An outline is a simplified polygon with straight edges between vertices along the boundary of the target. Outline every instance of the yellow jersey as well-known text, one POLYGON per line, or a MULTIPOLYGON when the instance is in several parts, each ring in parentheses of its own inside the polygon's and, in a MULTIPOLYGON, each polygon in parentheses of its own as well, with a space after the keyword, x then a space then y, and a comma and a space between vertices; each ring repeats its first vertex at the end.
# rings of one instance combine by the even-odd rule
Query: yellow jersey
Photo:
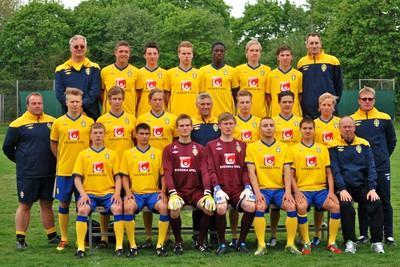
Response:
POLYGON ((168 111, 173 114, 177 116, 181 114, 186 114, 191 117, 197 114, 196 102, 196 98, 200 91, 201 85, 201 78, 199 70, 195 68, 190 68, 189 70, 185 71, 179 67, 175 67, 168 70, 166 77, 166 83, 165 90, 170 93, 170 97, 168 105, 168 111))
POLYGON ((299 96, 302 92, 302 73, 294 68, 290 68, 288 71, 284 72, 280 68, 276 68, 269 73, 267 77, 266 88, 266 93, 271 96, 270 113, 271 117, 277 116, 280 112, 280 107, 278 99, 278 94, 283 91, 290 91, 294 93, 294 103, 292 113, 297 116, 301 117, 302 113, 300 103, 299 96))
POLYGON ((290 147, 289 157, 292 164, 292 168, 295 170, 297 185, 300 191, 318 191, 327 188, 326 167, 330 167, 330 159, 328 149, 323 145, 315 142, 312 146, 307 146, 301 142, 290 147))
POLYGON ((260 121, 261 120, 259 117, 252 115, 246 120, 242 119, 239 114, 236 117, 236 124, 234 134, 234 138, 242 141, 246 143, 251 143, 256 141, 260 139, 260 131, 259 127, 260 121))
POLYGON ((136 114, 136 100, 137 102, 136 93, 136 88, 138 80, 138 69, 129 63, 124 69, 120 69, 114 64, 110 64, 101 70, 102 87, 104 91, 103 100, 103 106, 102 113, 104 114, 110 111, 110 105, 108 99, 108 91, 114 86, 118 86, 125 90, 125 99, 123 103, 123 110, 134 115, 136 114))
POLYGON ((121 161, 120 169, 119 171, 122 175, 129 176, 131 186, 131 190, 133 193, 142 194, 160 192, 160 178, 163 174, 162 161, 162 151, 153 147, 149 146, 149 147, 146 151, 142 151, 138 148, 134 147, 130 149, 125 152, 121 161))
POLYGON ((205 92, 209 93, 213 102, 212 114, 217 117, 224 112, 229 112, 235 115, 235 111, 234 100, 232 94, 232 89, 239 88, 238 78, 236 69, 226 64, 222 67, 217 70, 213 65, 209 64, 210 65, 204 66, 200 69, 203 81, 202 86, 201 92, 205 92))
POLYGON ((56 172, 58 176, 71 176, 76 157, 81 151, 89 147, 90 133, 90 127, 94 122, 92 119, 82 114, 78 118, 74 119, 70 118, 67 113, 55 120, 52 126, 50 137, 51 141, 58 143, 57 150, 57 170, 56 172))
POLYGON ((76 160, 73 170, 73 175, 82 177, 83 188, 87 194, 91 194, 97 196, 102 196, 114 193, 115 189, 115 185, 114 176, 119 173, 119 159, 117 154, 113 151, 104 147, 99 151, 97 151, 92 148, 88 148, 80 152, 76 160))
POLYGON ((163 68, 157 67, 152 70, 144 66, 139 71, 139 76, 138 83, 136 89, 141 91, 140 99, 137 107, 137 111, 136 116, 138 117, 143 114, 151 110, 151 107, 149 103, 148 96, 151 90, 156 88, 159 89, 164 90, 165 86, 166 72, 163 68))
POLYGON ((335 139, 340 136, 339 125, 340 118, 335 116, 332 116, 331 120, 325 121, 323 120, 319 117, 314 120, 315 124, 315 141, 319 143, 323 144, 327 146, 329 143, 335 139))
POLYGON ((257 117, 262 118, 267 115, 267 103, 265 98, 266 90, 266 79, 268 74, 272 69, 268 66, 261 64, 254 68, 247 64, 242 64, 236 67, 236 71, 237 70, 240 89, 249 91, 252 95, 252 106, 251 113, 257 117))
POLYGON ((291 118, 286 119, 279 114, 273 118, 275 125, 276 130, 275 134, 275 138, 278 140, 287 144, 290 146, 297 143, 301 141, 301 136, 299 126, 302 119, 301 117, 296 116, 292 114, 291 118))
POLYGON ((135 123, 136 119, 133 115, 125 112, 118 117, 109 112, 98 118, 97 122, 102 123, 105 127, 105 135, 104 142, 106 147, 111 148, 121 157, 126 150, 131 148, 133 144, 132 139, 132 133, 134 133, 135 123))
POLYGON ((258 183, 260 189, 281 189, 285 187, 284 182, 283 169, 285 164, 291 164, 290 158, 288 152, 288 146, 276 139, 271 145, 265 144, 262 140, 258 140, 258 141, 248 145, 246 149, 246 155, 245 162, 255 165, 256 172, 258 183))

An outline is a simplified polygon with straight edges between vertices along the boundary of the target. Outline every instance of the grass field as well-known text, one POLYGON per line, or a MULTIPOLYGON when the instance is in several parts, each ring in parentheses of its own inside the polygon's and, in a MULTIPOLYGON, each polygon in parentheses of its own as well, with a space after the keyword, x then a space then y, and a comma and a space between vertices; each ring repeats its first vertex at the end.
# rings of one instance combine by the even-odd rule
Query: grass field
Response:
MULTIPOLYGON (((31 221, 27 237, 28 249, 24 251, 15 251, 15 231, 14 218, 17 205, 15 170, 14 164, 7 159, 4 154, 0 152, 0 195, 1 199, 0 212, 0 262, 2 266, 67 266, 71 265, 94 266, 120 266, 128 264, 146 266, 269 266, 273 265, 292 266, 399 266, 400 249, 396 247, 385 247, 385 254, 378 255, 371 252, 369 245, 360 246, 356 255, 343 254, 339 255, 333 255, 324 249, 325 244, 319 248, 314 250, 312 255, 304 256, 296 256, 290 255, 283 251, 285 234, 278 235, 279 242, 278 247, 271 250, 263 257, 256 258, 252 254, 243 255, 233 252, 218 258, 212 253, 202 255, 192 248, 191 236, 184 236, 186 242, 184 256, 174 256, 171 248, 167 248, 170 255, 164 259, 156 257, 153 250, 144 250, 140 252, 140 256, 134 259, 120 258, 113 257, 113 249, 88 252, 88 257, 83 260, 76 260, 73 256, 76 249, 72 247, 60 253, 47 244, 47 239, 39 218, 38 204, 34 205, 31 212, 31 221)), ((392 157, 392 202, 394 210, 395 239, 400 242, 399 214, 400 202, 400 182, 398 178, 400 173, 400 150, 399 145, 392 157)), ((71 244, 75 239, 75 233, 74 229, 75 213, 73 212, 70 217, 71 224, 69 233, 71 244)), ((248 239, 250 247, 255 251, 256 245, 254 234, 250 234, 248 239)), ((2 145, 7 125, 0 125, 0 142, 2 145)), ((184 223, 190 224, 189 213, 184 217, 184 223)), ((400 126, 396 124, 397 136, 400 137, 400 126)), ((339 234, 338 244, 342 245, 342 238, 339 234)), ((144 236, 140 236, 139 243, 143 240, 144 236)), ((53 209, 56 210, 57 204, 56 202, 53 209)))

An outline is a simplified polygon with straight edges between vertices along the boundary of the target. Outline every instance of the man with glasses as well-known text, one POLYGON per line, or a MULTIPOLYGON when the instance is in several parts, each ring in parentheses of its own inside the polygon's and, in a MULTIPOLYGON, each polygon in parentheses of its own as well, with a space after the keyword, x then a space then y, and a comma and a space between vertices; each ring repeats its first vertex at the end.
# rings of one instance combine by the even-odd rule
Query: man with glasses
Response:
MULTIPOLYGON (((375 89, 368 87, 364 87, 359 92, 359 110, 354 113, 351 117, 355 120, 356 128, 356 135, 367 140, 370 143, 374 156, 377 174, 377 185, 376 190, 382 202, 383 208, 384 221, 383 230, 386 244, 394 245, 393 230, 393 211, 390 198, 390 182, 391 178, 390 167, 390 157, 395 148, 397 140, 393 124, 389 115, 379 111, 374 107, 375 103, 375 89)), ((359 212, 360 236, 359 242, 364 243, 368 242, 367 233, 369 223, 365 206, 359 205, 359 212)))
POLYGON ((71 58, 56 68, 55 73, 55 87, 56 97, 61 104, 63 113, 67 113, 66 101, 64 93, 67 87, 79 88, 83 92, 83 112, 85 112, 87 116, 95 120, 100 116, 99 100, 100 90, 100 69, 99 65, 90 61, 86 56, 87 46, 87 42, 85 37, 81 35, 75 35, 69 40, 71 54, 71 58))

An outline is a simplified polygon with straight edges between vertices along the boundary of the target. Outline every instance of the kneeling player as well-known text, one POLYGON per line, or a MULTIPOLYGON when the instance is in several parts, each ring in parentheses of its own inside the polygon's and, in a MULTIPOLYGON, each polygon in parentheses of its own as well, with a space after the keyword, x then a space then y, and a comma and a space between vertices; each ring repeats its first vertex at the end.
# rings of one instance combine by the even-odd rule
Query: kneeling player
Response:
POLYGON ((207 234, 208 227, 215 208, 215 202, 211 195, 210 186, 207 171, 206 158, 203 151, 203 146, 191 141, 192 121, 188 115, 184 114, 178 117, 176 121, 176 125, 179 135, 179 139, 166 147, 164 151, 163 158, 164 174, 169 194, 168 208, 170 209, 170 220, 175 239, 174 253, 180 255, 183 251, 181 231, 181 222, 180 213, 182 208, 185 203, 201 210, 202 214, 196 246, 199 250, 203 252, 207 250, 204 241, 207 234))
POLYGON ((169 225, 169 219, 167 207, 167 198, 165 194, 165 186, 162 168, 162 155, 160 150, 149 145, 150 131, 150 125, 143 123, 139 123, 135 128, 137 143, 136 147, 131 148, 124 153, 121 163, 120 172, 123 177, 123 187, 125 191, 124 206, 124 219, 125 227, 130 245, 130 250, 127 256, 132 258, 138 254, 137 246, 135 240, 135 213, 139 212, 146 206, 151 210, 160 214, 158 226, 159 231, 156 252, 158 256, 168 256, 163 246, 169 225), (159 188, 161 179, 161 191, 159 188))
POLYGON ((209 142, 206 147, 208 171, 210 181, 214 188, 214 197, 216 204, 216 224, 219 246, 216 252, 218 255, 226 253, 226 242, 225 238, 226 218, 226 212, 229 204, 240 211, 244 212, 241 222, 241 229, 237 247, 238 251, 245 253, 249 252, 245 242, 249 230, 253 221, 255 208, 255 197, 251 187, 245 162, 245 156, 246 144, 233 138, 234 129, 236 124, 236 121, 232 114, 225 112, 220 115, 218 119, 218 124, 221 131, 221 137, 209 142))
POLYGON ((287 236, 287 242, 286 249, 293 254, 301 254, 294 244, 294 241, 297 228, 297 213, 294 199, 291 193, 291 175, 290 162, 288 158, 288 146, 280 141, 274 138, 275 130, 275 124, 273 119, 266 117, 261 120, 260 127, 261 140, 248 145, 246 152, 246 161, 250 179, 256 198, 256 209, 254 221, 254 227, 258 243, 258 248, 254 255, 260 256, 266 253, 265 237, 266 225, 266 221, 264 217, 264 213, 271 203, 283 209, 287 212, 286 224, 287 236))
POLYGON ((329 223, 329 236, 327 249, 336 254, 342 253, 335 243, 340 223, 340 209, 339 202, 334 192, 334 182, 330 166, 330 160, 327 148, 323 145, 314 142, 315 132, 315 124, 313 120, 309 118, 304 118, 300 123, 300 129, 302 137, 301 142, 291 147, 289 153, 293 168, 295 172, 295 176, 292 182, 292 188, 294 192, 298 214, 298 226, 304 245, 302 250, 303 254, 311 254, 311 247, 308 230, 307 211, 308 206, 313 205, 318 208, 323 208, 331 212, 329 223))
POLYGON ((78 249, 76 255, 79 259, 85 257, 85 238, 87 230, 87 223, 88 215, 98 206, 103 206, 107 212, 110 211, 114 216, 114 228, 116 239, 116 245, 115 252, 117 256, 122 254, 122 247, 124 228, 122 210, 122 202, 120 197, 121 185, 121 180, 118 174, 119 161, 118 156, 115 152, 104 147, 104 139, 105 129, 102 123, 94 123, 91 127, 90 132, 90 136, 92 143, 91 147, 80 152, 74 166, 73 172, 75 187, 79 191, 80 195, 77 207, 78 211, 76 226, 78 249))

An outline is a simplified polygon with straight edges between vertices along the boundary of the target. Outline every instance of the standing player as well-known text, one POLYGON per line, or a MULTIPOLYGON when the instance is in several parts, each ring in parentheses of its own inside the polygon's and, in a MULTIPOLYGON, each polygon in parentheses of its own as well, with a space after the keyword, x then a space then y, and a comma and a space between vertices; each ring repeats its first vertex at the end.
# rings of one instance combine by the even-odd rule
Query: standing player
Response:
POLYGON ((218 116, 224 112, 235 113, 234 96, 237 92, 239 88, 239 84, 236 70, 232 66, 226 65, 224 60, 225 54, 225 45, 221 42, 215 42, 212 46, 212 63, 206 66, 203 66, 200 70, 202 74, 202 87, 200 91, 209 93, 213 100, 213 115, 218 116))
POLYGON ((178 48, 179 66, 171 69, 167 71, 165 88, 166 98, 166 102, 168 105, 168 111, 177 116, 180 114, 187 114, 193 117, 196 113, 195 103, 196 97, 199 93, 201 89, 201 78, 199 70, 192 67, 193 51, 193 45, 187 41, 183 41, 179 44, 178 48))
POLYGON ((245 48, 247 63, 237 66, 236 68, 238 75, 239 85, 241 90, 247 90, 252 94, 253 98, 253 102, 251 110, 251 113, 260 118, 267 116, 267 109, 266 90, 265 90, 267 74, 271 71, 270 67, 260 63, 260 59, 262 52, 262 47, 257 39, 252 39, 247 43, 245 48))
POLYGON ((342 253, 335 243, 337 234, 340 224, 340 209, 339 202, 334 192, 334 179, 332 175, 328 150, 324 145, 319 144, 314 141, 315 135, 315 125, 313 120, 309 118, 304 118, 300 123, 300 128, 302 136, 301 142, 290 147, 289 156, 292 163, 292 167, 295 172, 292 182, 292 188, 294 193, 298 215, 298 225, 303 244, 302 254, 311 254, 311 244, 309 239, 307 215, 307 209, 311 204, 318 208, 323 208, 331 212, 329 223, 329 236, 327 249, 333 253, 338 254, 342 253))
POLYGON ((153 42, 145 44, 144 55, 146 65, 139 70, 139 81, 136 92, 138 101, 137 108, 137 117, 151 110, 148 100, 148 96, 151 90, 156 88, 164 90, 165 86, 166 71, 162 68, 158 66, 159 54, 159 48, 157 44, 153 42))
POLYGON ((245 242, 249 230, 253 221, 255 208, 255 198, 251 187, 245 162, 245 156, 246 144, 233 138, 234 127, 236 123, 235 118, 231 113, 225 112, 218 117, 218 123, 221 130, 221 137, 208 143, 206 147, 207 151, 207 162, 210 181, 214 189, 214 197, 216 204, 216 228, 219 242, 219 246, 216 252, 219 256, 227 252, 225 236, 226 222, 226 212, 229 204, 240 212, 244 212, 241 222, 241 227, 240 236, 238 241, 237 250, 243 253, 248 253, 249 251, 245 242))
POLYGON ((156 252, 158 256, 168 256, 163 246, 169 225, 169 219, 167 205, 166 188, 163 175, 162 162, 162 151, 149 145, 150 133, 150 126, 144 123, 139 123, 135 129, 137 142, 137 146, 130 149, 125 152, 121 161, 120 172, 123 178, 123 187, 125 191, 124 206, 124 223, 130 246, 130 250, 127 256, 132 258, 138 254, 135 238, 135 213, 140 212, 146 205, 150 211, 157 211, 160 215, 158 225, 159 234, 158 235, 158 241, 156 247, 156 252))
POLYGON ((258 248, 254 255, 262 256, 266 253, 265 239, 266 223, 264 216, 265 211, 271 203, 273 203, 287 212, 286 224, 287 236, 287 240, 286 249, 293 254, 301 254, 294 244, 294 241, 297 229, 297 215, 295 203, 291 190, 291 179, 292 179, 289 159, 288 154, 288 146, 280 141, 275 139, 275 127, 274 122, 270 117, 266 117, 261 120, 260 124, 261 140, 248 145, 246 152, 246 161, 249 173, 249 177, 256 197, 256 209, 254 221, 254 226, 256 235, 258 242, 258 248))
POLYGON ((300 104, 301 100, 302 88, 302 80, 303 74, 299 71, 292 68, 291 64, 293 56, 292 51, 290 47, 286 45, 283 45, 278 48, 276 52, 277 60, 279 64, 278 68, 274 69, 268 74, 266 84, 267 102, 270 109, 270 116, 273 117, 277 116, 280 112, 280 107, 278 99, 278 95, 280 92, 289 91, 293 92, 294 97, 293 114, 300 117, 302 116, 301 108, 300 104))
POLYGON ((202 213, 196 247, 202 252, 208 250, 204 244, 211 218, 215 209, 215 202, 211 195, 210 184, 208 177, 206 159, 202 146, 192 141, 190 137, 192 126, 192 121, 188 115, 182 114, 177 118, 176 125, 179 135, 179 139, 166 147, 163 154, 163 160, 164 174, 169 195, 168 207, 170 210, 170 221, 173 232, 175 236, 175 243, 174 250, 175 254, 180 255, 183 253, 183 240, 181 234, 181 221, 180 214, 184 203, 199 209, 202 213))
POLYGON ((120 257, 123 252, 123 242, 124 228, 122 202, 120 195, 121 189, 121 180, 118 173, 119 163, 119 158, 117 154, 104 146, 105 127, 100 123, 93 123, 90 128, 91 147, 79 152, 73 171, 74 180, 75 186, 80 195, 77 205, 77 215, 76 224, 77 242, 78 246, 76 255, 79 259, 85 257, 85 238, 87 231, 87 222, 89 214, 96 209, 97 206, 104 206, 107 212, 110 211, 114 216, 114 229, 116 240, 115 254, 120 257))
POLYGON ((236 118, 237 123, 235 129, 234 138, 238 139, 246 143, 251 143, 259 140, 259 128, 260 118, 252 114, 251 112, 253 104, 253 96, 249 91, 245 90, 240 90, 237 94, 237 102, 238 114, 236 118))
POLYGON ((123 110, 135 116, 136 112, 136 88, 138 81, 138 69, 129 63, 130 56, 131 50, 129 43, 125 41, 119 41, 115 46, 114 51, 114 55, 116 59, 115 63, 109 65, 103 68, 101 72, 102 87, 103 107, 102 113, 104 114, 110 111, 110 106, 108 98, 108 94, 109 90, 115 86, 121 87, 125 92, 125 98, 123 104, 123 110))
MULTIPOLYGON (((105 137, 104 142, 106 147, 111 148, 117 153, 119 158, 121 158, 124 152, 132 147, 132 135, 135 123, 135 118, 132 114, 128 113, 123 110, 123 105, 125 97, 125 90, 118 86, 114 86, 108 90, 107 97, 110 107, 110 111, 101 116, 97 121, 103 124, 105 128, 105 137)), ((109 216, 101 214, 100 219, 100 225, 102 234, 100 246, 108 247, 108 237, 107 233, 108 229, 109 216)))
POLYGON ((68 110, 66 114, 55 120, 52 127, 50 136, 51 144, 51 149, 54 155, 57 159, 57 163, 55 196, 60 202, 58 217, 61 235, 61 240, 56 250, 62 250, 68 246, 68 232, 69 210, 72 195, 74 192, 77 197, 77 192, 74 186, 74 180, 72 177, 72 173, 75 161, 74 155, 89 147, 89 135, 90 127, 93 123, 93 120, 82 113, 82 98, 83 92, 75 88, 67 88, 65 92, 66 104, 68 110))

